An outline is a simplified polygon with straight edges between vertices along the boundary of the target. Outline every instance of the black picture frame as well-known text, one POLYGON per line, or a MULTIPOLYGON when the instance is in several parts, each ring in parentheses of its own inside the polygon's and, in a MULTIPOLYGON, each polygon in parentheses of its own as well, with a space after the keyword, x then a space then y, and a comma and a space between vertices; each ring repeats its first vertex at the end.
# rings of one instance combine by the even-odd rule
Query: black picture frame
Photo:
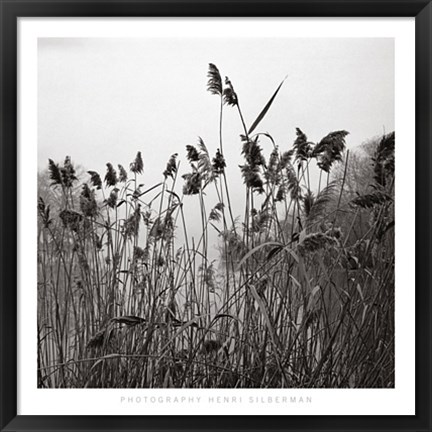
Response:
POLYGON ((0 430, 8 431, 78 430, 82 431, 195 430, 246 430, 327 431, 331 430, 382 431, 432 431, 431 408, 431 300, 430 289, 431 215, 430 211, 431 179, 432 112, 431 107, 432 96, 431 79, 432 5, 429 0, 295 0, 238 0, 232 1, 220 0, 96 1, 75 0, 69 1, 40 1, 0 0, 1 25, 1 135, 0 158, 1 167, 0 218, 0 318, 1 324, 0 383, 0 430), (416 416, 183 416, 17 416, 17 21, 18 17, 101 17, 169 16, 178 17, 229 16, 267 17, 276 16, 305 17, 415 17, 416 57, 416 130, 415 134, 416 182, 416 239, 416 287, 406 287, 416 291, 416 416))

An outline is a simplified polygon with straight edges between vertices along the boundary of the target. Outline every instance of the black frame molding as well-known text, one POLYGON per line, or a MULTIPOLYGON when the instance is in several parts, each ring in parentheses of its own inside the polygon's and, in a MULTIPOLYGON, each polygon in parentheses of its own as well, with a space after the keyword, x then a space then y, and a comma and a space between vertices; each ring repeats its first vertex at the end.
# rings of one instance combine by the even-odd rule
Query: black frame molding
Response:
POLYGON ((92 0, 59 0, 43 1, 0 0, 1 85, 0 126, 1 135, 0 156, 0 378, 0 431, 98 431, 136 431, 189 430, 230 431, 251 430, 294 431, 432 431, 431 400, 431 271, 431 192, 432 96, 431 79, 432 5, 430 0, 233 0, 151 0, 92 0), (248 416, 21 416, 17 415, 17 181, 17 19, 21 17, 98 17, 151 16, 197 17, 201 16, 252 17, 286 16, 353 17, 415 17, 416 25, 416 179, 416 276, 416 416, 248 416))

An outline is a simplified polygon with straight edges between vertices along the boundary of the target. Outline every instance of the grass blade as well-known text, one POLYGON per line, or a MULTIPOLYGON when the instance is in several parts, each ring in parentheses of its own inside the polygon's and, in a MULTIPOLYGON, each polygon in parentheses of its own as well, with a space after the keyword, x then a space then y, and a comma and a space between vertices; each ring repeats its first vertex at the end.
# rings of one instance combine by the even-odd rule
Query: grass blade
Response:
POLYGON ((262 120, 270 108, 274 100, 283 84, 287 77, 285 77, 283 81, 280 84, 272 96, 251 126, 248 131, 249 136, 255 129, 262 120))

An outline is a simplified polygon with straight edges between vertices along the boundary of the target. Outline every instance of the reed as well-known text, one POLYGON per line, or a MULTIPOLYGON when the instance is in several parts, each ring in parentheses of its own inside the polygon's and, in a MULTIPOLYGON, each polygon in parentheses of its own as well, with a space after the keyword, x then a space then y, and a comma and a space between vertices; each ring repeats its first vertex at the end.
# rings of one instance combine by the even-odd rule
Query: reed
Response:
POLYGON ((49 159, 48 171, 50 190, 40 194, 38 207, 38 387, 59 388, 394 388, 394 132, 383 137, 376 149, 369 189, 357 195, 345 186, 349 159, 345 148, 346 130, 330 132, 318 143, 311 142, 299 127, 291 149, 281 149, 269 133, 256 132, 281 88, 282 82, 251 126, 247 128, 235 88, 228 78, 223 80, 216 65, 209 64, 208 90, 219 99, 219 148, 210 151, 203 139, 168 157, 160 182, 144 190, 145 166, 140 151, 127 168, 108 162, 106 173, 89 172, 80 181, 70 157, 60 164, 49 159), (242 220, 234 214, 223 149, 223 114, 225 109, 235 109, 239 116, 239 149, 245 161, 240 167, 246 197, 242 220), (199 238, 190 238, 184 208, 192 199, 198 201, 201 231, 199 238), (209 232, 218 232, 220 259, 211 262, 209 232), (318 188, 311 187, 311 169, 319 170, 318 188), (332 167, 343 164, 344 176, 332 177, 332 167), (263 139, 272 143, 268 155, 262 148, 263 139), (186 172, 180 173, 180 159, 188 166, 186 172), (361 222, 364 228, 359 236, 356 226, 361 222), (210 188, 218 200, 208 199, 210 188))

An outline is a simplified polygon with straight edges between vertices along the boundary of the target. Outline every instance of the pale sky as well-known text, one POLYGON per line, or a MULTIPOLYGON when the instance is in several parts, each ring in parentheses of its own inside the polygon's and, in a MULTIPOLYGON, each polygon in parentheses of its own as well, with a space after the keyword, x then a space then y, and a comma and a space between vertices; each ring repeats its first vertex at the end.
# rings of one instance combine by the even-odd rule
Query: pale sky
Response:
MULTIPOLYGON (((282 151, 290 149, 295 137, 295 127, 301 128, 311 141, 318 141, 329 132, 342 129, 348 130, 347 147, 352 149, 371 137, 394 130, 394 40, 389 38, 295 38, 227 39, 193 38, 92 39, 70 38, 66 39, 42 38, 38 46, 38 167, 46 168, 48 157, 60 163, 66 155, 87 170, 97 170, 104 176, 107 162, 129 166, 139 149, 143 155, 145 169, 144 182, 148 187, 160 181, 167 160, 172 153, 179 153, 180 174, 187 172, 185 149, 186 144, 195 145, 200 135, 213 155, 218 147, 219 98, 206 91, 208 63, 213 62, 224 76, 229 76, 237 93, 248 127, 253 122, 284 77, 288 77, 267 115, 255 132, 270 132, 282 151)), ((243 188, 238 166, 242 161, 239 135, 243 131, 235 108, 225 107, 223 134, 228 176, 233 194, 243 197, 243 188)), ((262 141, 266 156, 271 152, 271 143, 262 141)), ((241 205, 236 213, 241 214, 241 205)))

